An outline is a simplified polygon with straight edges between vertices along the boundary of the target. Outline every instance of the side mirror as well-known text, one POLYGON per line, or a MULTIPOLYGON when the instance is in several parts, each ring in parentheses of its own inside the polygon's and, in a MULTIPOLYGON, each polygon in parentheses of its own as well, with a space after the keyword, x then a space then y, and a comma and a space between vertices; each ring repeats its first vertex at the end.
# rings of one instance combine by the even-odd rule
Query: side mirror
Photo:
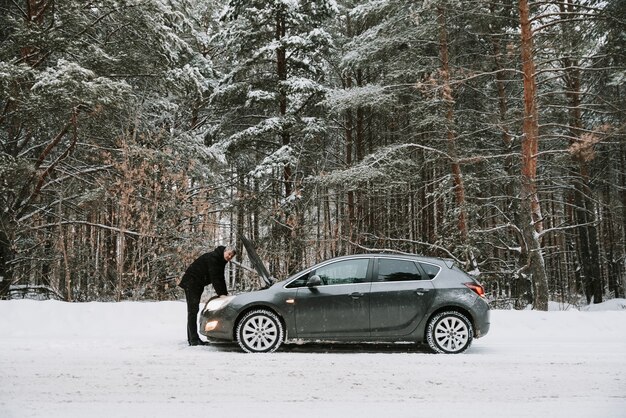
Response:
POLYGON ((320 276, 316 275, 312 275, 308 280, 306 284, 309 288, 320 286, 323 284, 321 279, 320 276))

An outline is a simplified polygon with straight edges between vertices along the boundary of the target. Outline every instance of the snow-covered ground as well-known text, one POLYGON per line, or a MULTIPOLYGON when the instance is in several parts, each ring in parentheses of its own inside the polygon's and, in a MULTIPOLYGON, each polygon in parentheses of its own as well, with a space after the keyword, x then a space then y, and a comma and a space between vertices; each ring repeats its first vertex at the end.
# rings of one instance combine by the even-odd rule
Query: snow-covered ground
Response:
POLYGON ((603 417, 626 418, 626 300, 612 300, 587 311, 492 311, 491 332, 462 355, 436 355, 408 346, 362 347, 358 350, 343 346, 288 346, 273 354, 242 354, 231 344, 189 348, 185 335, 186 308, 183 302, 76 303, 24 301, 0 301, 0 417, 325 417, 603 417))

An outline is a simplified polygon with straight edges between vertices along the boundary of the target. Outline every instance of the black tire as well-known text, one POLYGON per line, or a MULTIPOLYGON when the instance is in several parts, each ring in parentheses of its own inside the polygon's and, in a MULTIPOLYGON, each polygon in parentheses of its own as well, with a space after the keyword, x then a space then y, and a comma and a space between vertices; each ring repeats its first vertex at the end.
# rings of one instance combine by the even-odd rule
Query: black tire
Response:
POLYGON ((277 315, 270 311, 265 309, 258 309, 249 312, 242 318, 237 327, 236 331, 237 341, 242 350, 249 353, 266 353, 275 351, 282 343, 284 338, 284 332, 282 324, 277 315))
POLYGON ((470 347, 474 335, 473 326, 466 316, 456 311, 447 311, 436 314, 429 322, 427 328, 427 341, 430 348, 437 353, 452 354, 456 354, 464 352, 470 347))

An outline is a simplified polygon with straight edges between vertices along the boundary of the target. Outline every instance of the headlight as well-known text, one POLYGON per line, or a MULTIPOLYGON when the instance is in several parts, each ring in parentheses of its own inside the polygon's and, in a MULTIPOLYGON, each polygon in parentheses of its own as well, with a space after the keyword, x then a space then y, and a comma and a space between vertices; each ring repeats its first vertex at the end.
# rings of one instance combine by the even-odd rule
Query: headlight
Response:
POLYGON ((210 321, 205 324, 205 332, 209 332, 214 330, 217 326, 218 325, 218 321, 210 321))
POLYGON ((210 311, 215 311, 223 308, 224 307, 234 299, 234 296, 227 296, 223 297, 215 298, 208 303, 207 310, 210 311))

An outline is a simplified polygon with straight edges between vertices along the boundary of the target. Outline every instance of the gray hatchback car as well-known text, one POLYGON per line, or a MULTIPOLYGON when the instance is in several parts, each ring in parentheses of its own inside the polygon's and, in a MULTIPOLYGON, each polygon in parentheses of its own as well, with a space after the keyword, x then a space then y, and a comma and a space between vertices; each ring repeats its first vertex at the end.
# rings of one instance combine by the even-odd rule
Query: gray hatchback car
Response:
POLYGON ((335 258, 322 262, 262 290, 214 299, 205 306, 200 319, 200 332, 209 338, 236 341, 245 352, 273 352, 284 342, 401 342, 426 343, 436 353, 461 353, 469 348, 473 339, 486 335, 490 325, 489 305, 485 300, 483 287, 449 260, 411 255, 361 254, 335 258))

